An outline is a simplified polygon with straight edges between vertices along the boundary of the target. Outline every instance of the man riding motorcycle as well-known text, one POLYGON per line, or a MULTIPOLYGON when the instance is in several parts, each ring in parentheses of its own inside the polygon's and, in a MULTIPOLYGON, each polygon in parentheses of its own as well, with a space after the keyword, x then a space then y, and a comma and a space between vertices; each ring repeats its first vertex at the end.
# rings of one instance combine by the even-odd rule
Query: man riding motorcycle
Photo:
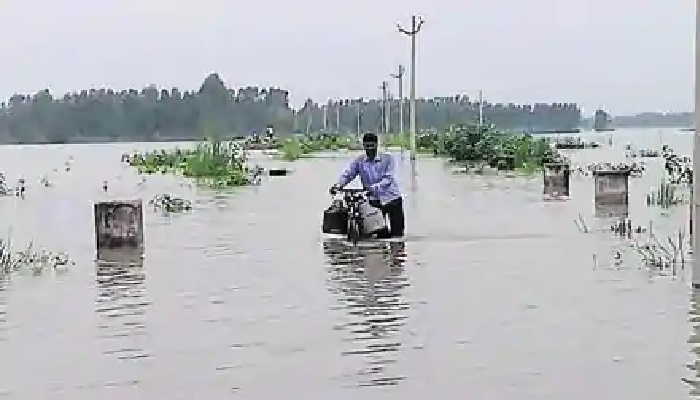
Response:
POLYGON ((362 142, 365 154, 355 158, 341 175, 338 182, 330 188, 329 193, 334 194, 353 180, 359 175, 362 185, 368 192, 368 198, 370 205, 379 208, 389 221, 389 228, 377 233, 378 238, 400 237, 404 236, 405 225, 402 195, 395 177, 395 161, 391 154, 378 151, 378 135, 370 132, 363 135, 362 142))

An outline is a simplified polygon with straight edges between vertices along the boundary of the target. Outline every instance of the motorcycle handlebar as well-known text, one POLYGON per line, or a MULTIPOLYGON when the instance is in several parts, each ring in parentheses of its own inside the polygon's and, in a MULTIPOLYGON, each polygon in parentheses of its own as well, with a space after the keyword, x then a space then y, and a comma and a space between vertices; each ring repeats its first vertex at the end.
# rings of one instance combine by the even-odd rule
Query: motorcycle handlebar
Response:
POLYGON ((340 193, 357 194, 361 194, 359 193, 365 194, 369 192, 367 189, 361 188, 340 188, 336 191, 340 193))

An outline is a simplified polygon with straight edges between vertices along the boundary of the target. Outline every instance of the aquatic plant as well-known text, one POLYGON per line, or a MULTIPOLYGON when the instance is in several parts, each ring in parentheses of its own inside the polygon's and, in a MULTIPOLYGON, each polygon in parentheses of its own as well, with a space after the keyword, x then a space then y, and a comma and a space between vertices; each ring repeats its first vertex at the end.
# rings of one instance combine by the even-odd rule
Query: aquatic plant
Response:
POLYGON ((192 210, 192 205, 191 201, 183 199, 173 195, 165 194, 160 195, 156 195, 153 199, 150 200, 148 204, 152 206, 157 210, 160 210, 166 213, 178 213, 192 210))
POLYGON ((662 154, 664 162, 664 171, 667 179, 672 183, 679 185, 692 185, 693 174, 692 161, 689 157, 677 156, 673 151, 666 146, 665 145, 662 154))
MULTIPOLYGON (((318 134, 292 135, 280 141, 277 148, 278 152, 278 157, 287 161, 293 161, 310 156, 314 153, 318 152, 322 152, 346 150, 362 150, 361 141, 354 135, 332 134, 321 133, 318 134)), ((380 139, 380 145, 386 148, 395 148, 397 147, 408 148, 409 144, 409 138, 407 134, 390 134, 388 135, 382 135, 380 139)), ((422 148, 420 150, 424 152, 431 149, 422 148)))
POLYGON ((46 269, 55 269, 59 267, 64 267, 75 264, 66 253, 54 253, 41 248, 37 249, 34 248, 33 242, 30 242, 24 250, 16 251, 12 248, 11 239, 5 240, 0 239, 0 276, 26 269, 31 270, 34 274, 38 274, 42 272, 46 269))
POLYGON ((255 135, 248 136, 241 139, 237 138, 233 140, 239 140, 242 144, 244 149, 249 150, 265 150, 280 149, 281 143, 278 138, 271 134, 267 134, 263 136, 257 134, 253 134, 255 135))
POLYGON ((248 185, 256 182, 259 178, 259 170, 248 166, 246 154, 242 147, 238 143, 222 141, 215 137, 199 142, 195 149, 189 150, 176 149, 171 151, 159 150, 143 154, 137 153, 121 157, 124 161, 144 174, 164 173, 178 173, 212 187, 231 187, 248 185))
POLYGON ((684 196, 678 193, 677 188, 677 184, 665 181, 664 181, 659 184, 659 186, 651 192, 647 194, 646 199, 647 206, 658 206, 663 208, 667 208, 688 203, 688 199, 684 196))
POLYGON ((589 177, 594 171, 630 171, 631 177, 641 177, 646 171, 646 164, 642 162, 624 162, 620 163, 604 162, 597 163, 593 163, 586 165, 585 170, 581 167, 577 171, 589 177))
POLYGON ((295 135, 288 137, 281 142, 279 149, 279 157, 287 161, 294 161, 316 152, 331 151, 336 151, 351 148, 354 141, 354 136, 343 135, 321 134, 309 134, 305 135, 295 135))
POLYGON ((679 263, 682 270, 685 265, 686 257, 690 248, 685 245, 686 239, 685 235, 682 230, 678 230, 677 235, 669 235, 666 239, 666 243, 662 242, 653 232, 649 232, 646 241, 641 243, 637 240, 633 241, 632 247, 639 256, 643 264, 650 268, 658 270, 671 269, 673 274, 676 275, 676 268, 679 263))
POLYGON ((461 124, 452 126, 444 132, 440 133, 435 131, 422 133, 417 139, 417 148, 425 150, 430 148, 435 156, 444 156, 457 163, 475 165, 480 164, 501 170, 513 170, 518 169, 535 170, 541 168, 543 164, 557 161, 560 157, 545 138, 536 138, 529 134, 505 134, 488 125, 461 124))
POLYGON ((299 139, 295 137, 290 137, 283 141, 279 150, 279 155, 283 160, 290 161, 294 161, 300 158, 305 155, 304 150, 299 139))
MULTIPOLYGON (((688 243, 688 238, 681 228, 676 232, 667 232, 664 240, 660 240, 654 231, 652 221, 645 227, 633 224, 629 218, 622 218, 610 225, 610 231, 622 240, 611 248, 611 266, 618 268, 623 266, 629 255, 635 256, 632 262, 637 268, 647 267, 650 272, 654 271, 665 274, 670 273, 676 276, 679 266, 682 271, 691 249, 688 243)), ((599 261, 598 253, 593 254, 594 269, 598 267, 599 261)))
POLYGON ((5 176, 3 173, 0 173, 0 196, 10 196, 14 194, 14 190, 7 186, 7 184, 5 176))
POLYGON ((677 155, 667 146, 663 146, 662 155, 664 162, 664 177, 659 186, 647 195, 646 200, 648 206, 658 206, 664 208, 668 208, 679 205, 684 205, 689 203, 689 196, 687 196, 687 191, 682 190, 692 186, 693 174, 691 161, 689 157, 682 157, 677 155))
POLYGON ((600 144, 596 142, 590 141, 586 141, 581 138, 576 136, 570 137, 556 137, 551 140, 555 149, 592 149, 599 148, 600 144))

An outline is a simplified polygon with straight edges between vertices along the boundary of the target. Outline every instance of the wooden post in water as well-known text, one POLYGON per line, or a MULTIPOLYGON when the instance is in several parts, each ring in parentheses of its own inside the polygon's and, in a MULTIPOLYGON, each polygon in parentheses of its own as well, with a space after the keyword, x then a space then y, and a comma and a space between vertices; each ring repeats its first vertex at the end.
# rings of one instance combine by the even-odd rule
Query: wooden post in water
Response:
MULTIPOLYGON (((700 0, 696 0, 696 7, 695 58, 695 110, 693 163, 693 194, 700 193, 700 162, 700 0)), ((692 286, 695 288, 700 288, 700 227, 698 213, 700 210, 700 196, 693 195, 693 211, 692 213, 695 217, 693 221, 695 225, 692 230, 693 232, 692 247, 693 253, 692 286)))
POLYGON ((141 199, 130 201, 109 201, 94 203, 94 214, 97 260, 102 263, 135 264, 141 263, 144 253, 144 232, 143 207, 141 199))

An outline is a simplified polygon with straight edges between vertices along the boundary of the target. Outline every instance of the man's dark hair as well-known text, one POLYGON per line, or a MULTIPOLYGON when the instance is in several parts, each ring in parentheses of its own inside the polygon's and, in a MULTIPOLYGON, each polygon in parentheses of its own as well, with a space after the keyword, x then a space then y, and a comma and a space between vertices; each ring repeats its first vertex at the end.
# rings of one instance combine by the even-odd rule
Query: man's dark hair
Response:
POLYGON ((372 132, 368 132, 364 134, 362 140, 363 143, 378 143, 378 135, 372 132))

